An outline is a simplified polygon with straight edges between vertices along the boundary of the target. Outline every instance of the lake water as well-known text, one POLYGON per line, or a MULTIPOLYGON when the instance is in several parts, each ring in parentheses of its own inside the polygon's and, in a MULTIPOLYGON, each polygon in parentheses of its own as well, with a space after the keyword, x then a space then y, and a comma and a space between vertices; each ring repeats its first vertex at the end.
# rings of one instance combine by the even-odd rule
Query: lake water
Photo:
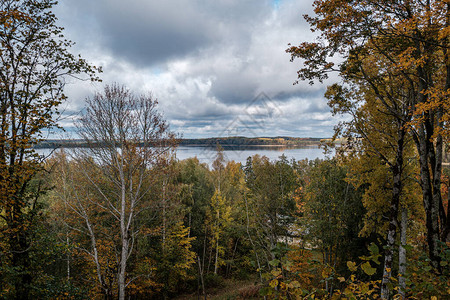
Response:
MULTIPOLYGON (((239 162, 244 165, 248 157, 256 154, 267 157, 271 160, 275 160, 284 154, 289 161, 293 158, 296 160, 308 159, 312 160, 318 158, 325 158, 323 151, 324 150, 317 147, 288 148, 280 147, 273 147, 268 146, 264 147, 233 147, 231 148, 225 147, 223 152, 226 160, 231 161, 239 162)), ((177 158, 181 160, 192 157, 197 157, 200 162, 210 164, 216 159, 216 149, 212 147, 205 147, 183 146, 177 149, 177 158)))
MULTIPOLYGON (((245 164, 248 157, 256 154, 267 157, 271 160, 275 160, 284 154, 288 160, 294 159, 297 160, 307 159, 312 160, 318 158, 324 159, 325 157, 324 151, 316 146, 303 147, 299 148, 290 148, 275 146, 248 146, 244 147, 224 147, 224 155, 226 160, 229 161, 233 160, 240 163, 245 164)), ((189 146, 179 146, 176 151, 176 155, 179 160, 182 160, 193 157, 197 157, 200 162, 211 165, 216 157, 216 149, 213 147, 189 146)), ((53 150, 49 149, 37 149, 37 152, 42 155, 47 155, 53 150)))

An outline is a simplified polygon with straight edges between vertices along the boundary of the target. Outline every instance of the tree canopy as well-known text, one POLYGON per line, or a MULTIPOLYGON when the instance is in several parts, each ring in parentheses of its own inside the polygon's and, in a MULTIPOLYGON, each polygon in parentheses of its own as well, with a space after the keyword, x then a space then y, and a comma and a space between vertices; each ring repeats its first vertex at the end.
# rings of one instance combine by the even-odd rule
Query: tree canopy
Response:
POLYGON ((2 219, 0 226, 2 239, 6 241, 1 250, 5 258, 2 262, 2 267, 11 266, 4 276, 13 288, 9 291, 19 299, 28 299, 32 279, 31 264, 29 251, 33 241, 33 228, 39 208, 38 198, 43 189, 44 184, 30 184, 40 167, 41 157, 36 154, 32 147, 49 133, 52 128, 58 127, 58 107, 66 98, 63 91, 67 76, 83 76, 88 80, 96 80, 96 68, 90 65, 84 60, 72 54, 67 50, 74 44, 63 37, 63 28, 56 26, 56 17, 51 10, 57 1, 49 0, 7 0, 0 3, 0 136, 0 215, 2 219))

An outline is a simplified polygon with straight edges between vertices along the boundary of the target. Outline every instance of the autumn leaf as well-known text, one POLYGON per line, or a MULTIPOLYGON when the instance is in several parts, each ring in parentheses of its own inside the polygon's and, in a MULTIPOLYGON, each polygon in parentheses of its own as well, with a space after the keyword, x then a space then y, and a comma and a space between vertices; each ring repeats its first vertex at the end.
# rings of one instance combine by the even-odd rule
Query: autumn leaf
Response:
POLYGON ((355 262, 347 261, 347 265, 348 269, 352 272, 355 272, 357 269, 356 263, 355 262))
POLYGON ((375 274, 376 270, 376 268, 373 268, 370 263, 371 262, 366 262, 362 264, 361 267, 364 272, 365 273, 370 276, 374 274, 375 274))

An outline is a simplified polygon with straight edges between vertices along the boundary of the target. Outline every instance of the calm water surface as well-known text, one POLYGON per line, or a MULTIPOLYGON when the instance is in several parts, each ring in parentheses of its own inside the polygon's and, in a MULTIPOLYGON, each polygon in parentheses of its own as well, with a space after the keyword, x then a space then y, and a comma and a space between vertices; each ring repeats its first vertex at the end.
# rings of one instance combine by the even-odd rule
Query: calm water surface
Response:
MULTIPOLYGON (((271 147, 260 147, 242 148, 236 147, 238 148, 224 148, 224 153, 225 159, 229 161, 233 160, 240 163, 245 164, 248 157, 256 154, 267 157, 271 160, 275 160, 284 154, 289 161, 293 158, 296 160, 308 159, 312 160, 318 158, 325 158, 325 153, 324 155, 323 150, 316 147, 289 148, 271 147)), ((215 148, 204 147, 182 146, 177 149, 177 158, 181 160, 192 157, 197 157, 200 162, 210 164, 213 162, 216 157, 216 152, 215 148)))
MULTIPOLYGON (((248 157, 256 154, 267 157, 271 160, 275 160, 284 154, 288 160, 294 159, 297 160, 307 159, 312 160, 318 158, 324 159, 325 157, 323 150, 315 146, 298 148, 288 148, 272 146, 261 147, 259 146, 254 146, 250 147, 225 147, 224 152, 225 160, 229 161, 233 160, 245 164, 248 157)), ((188 146, 181 146, 177 148, 176 155, 179 160, 183 160, 188 158, 197 157, 200 162, 209 164, 210 166, 216 157, 216 151, 214 147, 188 146)), ((42 155, 47 155, 53 150, 49 149, 37 149, 37 152, 42 155)))

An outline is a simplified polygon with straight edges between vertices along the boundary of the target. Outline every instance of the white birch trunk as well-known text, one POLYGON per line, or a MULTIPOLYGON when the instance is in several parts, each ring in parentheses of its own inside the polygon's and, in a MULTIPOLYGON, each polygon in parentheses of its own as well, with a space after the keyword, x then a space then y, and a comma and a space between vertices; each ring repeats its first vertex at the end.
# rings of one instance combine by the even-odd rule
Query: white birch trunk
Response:
POLYGON ((121 192, 121 201, 120 222, 120 226, 122 243, 121 252, 118 281, 119 295, 119 300, 125 300, 125 290, 126 270, 128 254, 128 244, 129 242, 128 237, 128 233, 126 211, 126 203, 127 205, 125 180, 123 172, 123 165, 119 166, 122 183, 121 192))

